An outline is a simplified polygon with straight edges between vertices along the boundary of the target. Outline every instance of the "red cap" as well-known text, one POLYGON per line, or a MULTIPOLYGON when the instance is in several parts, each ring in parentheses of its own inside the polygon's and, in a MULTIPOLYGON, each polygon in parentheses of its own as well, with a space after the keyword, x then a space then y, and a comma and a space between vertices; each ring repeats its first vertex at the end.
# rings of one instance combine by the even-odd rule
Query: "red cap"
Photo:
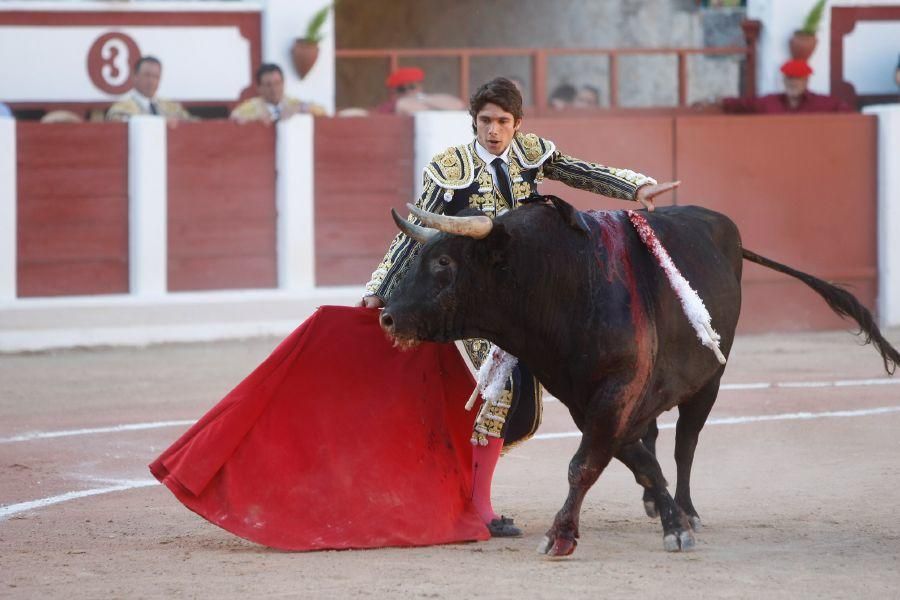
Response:
POLYGON ((809 77, 813 72, 811 68, 805 60, 794 59, 786 62, 781 66, 781 72, 786 76, 791 77, 802 78, 809 77))
POLYGON ((404 67, 394 70, 388 77, 385 82, 386 86, 390 88, 394 88, 420 82, 424 80, 424 73, 422 69, 415 67, 404 67))

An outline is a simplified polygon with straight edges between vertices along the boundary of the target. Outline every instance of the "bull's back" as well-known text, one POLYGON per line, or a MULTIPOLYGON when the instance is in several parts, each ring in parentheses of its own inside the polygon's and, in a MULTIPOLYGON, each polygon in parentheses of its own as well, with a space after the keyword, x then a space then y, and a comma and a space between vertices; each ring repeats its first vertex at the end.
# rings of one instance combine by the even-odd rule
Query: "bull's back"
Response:
POLYGON ((740 234, 736 224, 726 215, 698 206, 671 206, 657 208, 653 213, 644 213, 658 238, 680 268, 683 261, 686 267, 681 271, 687 276, 685 269, 701 268, 709 265, 728 266, 734 278, 740 283, 742 264, 742 250, 740 234))
MULTIPOLYGON (((742 272, 742 253, 740 233, 734 222, 723 214, 699 206, 676 206, 672 207, 662 207, 651 213, 644 213, 653 230, 675 265, 698 293, 712 316, 714 327, 721 333, 728 333, 730 337, 736 327, 740 306, 740 284, 742 272)), ((657 285, 668 287, 668 281, 660 276, 657 285)))

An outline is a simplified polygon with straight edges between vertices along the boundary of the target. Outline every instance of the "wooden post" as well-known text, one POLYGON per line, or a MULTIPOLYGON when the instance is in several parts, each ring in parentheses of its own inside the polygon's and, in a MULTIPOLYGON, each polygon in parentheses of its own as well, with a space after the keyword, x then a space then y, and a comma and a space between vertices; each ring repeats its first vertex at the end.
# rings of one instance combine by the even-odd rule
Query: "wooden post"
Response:
POLYGON ((460 70, 459 75, 460 81, 459 85, 460 93, 460 97, 467 105, 469 98, 470 62, 470 57, 468 53, 462 52, 459 56, 459 60, 460 70))
POLYGON ((678 107, 685 107, 687 103, 687 65, 686 54, 683 52, 678 52, 677 56, 678 64, 678 107))
POLYGON ((744 19, 741 24, 744 35, 747 51, 744 76, 743 97, 756 97, 757 48, 760 30, 762 25, 761 21, 756 20, 744 19))
POLYGON ((535 50, 532 56, 532 89, 534 105, 538 110, 539 114, 547 108, 547 82, 546 78, 547 72, 547 56, 545 52, 541 50, 535 50))
POLYGON ((618 55, 614 52, 609 53, 609 67, 608 71, 609 81, 609 109, 618 108, 618 55))

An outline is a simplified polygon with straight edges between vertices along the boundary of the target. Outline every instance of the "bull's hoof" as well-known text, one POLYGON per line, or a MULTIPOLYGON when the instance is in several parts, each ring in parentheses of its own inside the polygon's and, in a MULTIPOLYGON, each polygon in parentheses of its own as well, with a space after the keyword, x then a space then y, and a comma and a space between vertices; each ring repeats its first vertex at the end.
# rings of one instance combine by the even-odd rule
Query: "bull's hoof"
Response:
POLYGON ((670 552, 685 551, 694 548, 695 544, 695 540, 693 535, 690 531, 682 530, 669 533, 664 536, 664 547, 665 551, 670 552))
POLYGON ((645 500, 643 503, 645 511, 648 517, 655 518, 659 517, 659 513, 657 509, 655 501, 651 500, 645 500))
POLYGON ((690 516, 689 519, 690 524, 694 532, 699 532, 702 528, 702 523, 700 517, 695 515, 696 516, 690 516))
POLYGON ((578 542, 574 539, 570 539, 559 537, 553 539, 546 535, 542 540, 537 549, 538 553, 553 557, 561 557, 571 555, 574 551, 578 542))

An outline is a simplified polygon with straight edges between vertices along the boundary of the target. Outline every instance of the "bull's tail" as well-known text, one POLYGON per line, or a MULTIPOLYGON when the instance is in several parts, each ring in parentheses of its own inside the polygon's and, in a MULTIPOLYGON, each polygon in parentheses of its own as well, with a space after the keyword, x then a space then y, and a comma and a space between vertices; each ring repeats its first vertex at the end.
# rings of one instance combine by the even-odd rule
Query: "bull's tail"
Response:
POLYGON ((848 317, 856 322, 860 328, 859 335, 865 334, 865 343, 872 343, 883 358, 886 371, 893 375, 900 361, 900 353, 885 339, 877 326, 871 313, 852 294, 842 287, 827 282, 805 273, 766 258, 743 248, 743 258, 752 262, 799 279, 810 287, 820 295, 834 312, 844 318, 848 317))

